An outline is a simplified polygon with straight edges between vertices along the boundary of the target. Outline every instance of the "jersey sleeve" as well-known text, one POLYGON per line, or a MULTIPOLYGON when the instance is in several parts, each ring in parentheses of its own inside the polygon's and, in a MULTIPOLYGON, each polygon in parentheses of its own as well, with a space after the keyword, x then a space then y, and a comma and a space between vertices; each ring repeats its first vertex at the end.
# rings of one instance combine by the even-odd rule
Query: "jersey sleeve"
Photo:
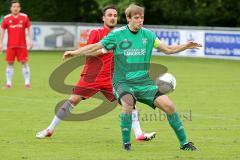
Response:
POLYGON ((6 29, 7 28, 6 19, 3 19, 1 26, 2 29, 6 29))
POLYGON ((96 30, 91 30, 91 31, 88 38, 87 42, 87 46, 89 44, 93 44, 99 42, 99 32, 96 30))
POLYGON ((31 25, 30 19, 27 15, 26 20, 26 28, 29 28, 31 25))
POLYGON ((154 41, 154 48, 156 48, 157 49, 160 45, 162 43, 161 39, 160 41, 158 37, 156 37, 154 41))
POLYGON ((157 49, 162 42, 155 34, 155 33, 152 32, 153 43, 153 47, 157 49))
POLYGON ((109 33, 105 38, 100 41, 101 45, 107 50, 109 51, 110 50, 114 50, 116 48, 117 44, 115 32, 113 32, 113 31, 109 33))

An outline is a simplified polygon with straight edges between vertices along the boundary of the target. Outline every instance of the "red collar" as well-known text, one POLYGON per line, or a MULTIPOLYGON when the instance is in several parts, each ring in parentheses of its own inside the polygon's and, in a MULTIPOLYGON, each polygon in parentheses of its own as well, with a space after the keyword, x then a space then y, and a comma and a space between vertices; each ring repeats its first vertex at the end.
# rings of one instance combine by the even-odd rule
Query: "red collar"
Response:
POLYGON ((104 25, 103 26, 104 31, 110 32, 110 29, 104 25))

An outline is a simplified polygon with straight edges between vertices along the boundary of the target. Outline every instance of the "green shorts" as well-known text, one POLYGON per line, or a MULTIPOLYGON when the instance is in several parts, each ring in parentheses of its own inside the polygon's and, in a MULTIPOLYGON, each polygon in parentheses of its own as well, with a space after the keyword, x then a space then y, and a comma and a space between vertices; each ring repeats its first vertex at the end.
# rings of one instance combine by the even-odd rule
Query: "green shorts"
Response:
POLYGON ((159 92, 158 88, 153 81, 149 78, 145 79, 136 81, 129 81, 113 83, 113 91, 115 96, 119 103, 120 103, 120 101, 121 97, 127 94, 131 94, 135 99, 135 100, 140 102, 146 104, 155 109, 154 102, 154 101, 158 96, 163 95, 159 92))

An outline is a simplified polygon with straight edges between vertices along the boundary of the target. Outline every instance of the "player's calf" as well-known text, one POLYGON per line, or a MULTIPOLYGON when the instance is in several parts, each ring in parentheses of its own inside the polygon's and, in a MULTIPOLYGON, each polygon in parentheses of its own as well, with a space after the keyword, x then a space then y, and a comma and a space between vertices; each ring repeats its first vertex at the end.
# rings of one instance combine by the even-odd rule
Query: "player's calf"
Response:
POLYGON ((133 95, 127 94, 125 95, 123 95, 120 100, 121 102, 122 107, 122 111, 120 115, 120 125, 122 134, 122 138, 123 148, 126 150, 130 150, 131 148, 131 144, 130 139, 132 124, 132 110, 134 105, 134 100, 132 96, 133 95))
POLYGON ((22 72, 24 79, 25 83, 25 87, 26 89, 30 89, 31 88, 30 81, 30 68, 28 64, 26 63, 22 63, 22 72))
POLYGON ((13 63, 9 63, 6 69, 6 83, 4 87, 4 89, 8 89, 12 87, 12 82, 14 71, 13 63))
POLYGON ((166 112, 168 121, 170 125, 174 131, 180 143, 181 149, 188 150, 194 150, 194 148, 196 148, 193 144, 193 143, 187 141, 187 137, 181 120, 178 113, 175 110, 175 108, 172 102, 168 97, 169 96, 162 95, 164 96, 158 96, 160 97, 156 98, 155 103, 154 101, 155 106, 161 109, 165 112, 166 112))

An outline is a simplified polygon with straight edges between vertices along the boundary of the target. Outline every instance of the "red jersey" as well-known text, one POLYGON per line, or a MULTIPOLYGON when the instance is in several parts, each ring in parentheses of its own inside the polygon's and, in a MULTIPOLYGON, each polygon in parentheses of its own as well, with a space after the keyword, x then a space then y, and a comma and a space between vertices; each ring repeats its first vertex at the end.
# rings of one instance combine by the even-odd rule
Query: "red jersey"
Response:
POLYGON ((8 33, 8 38, 7 47, 10 48, 26 48, 26 31, 25 33, 26 28, 29 28, 31 24, 30 25, 30 20, 26 14, 20 13, 19 14, 17 17, 15 17, 11 14, 6 15, 3 20, 1 25, 2 29, 7 29, 8 33))
MULTIPOLYGON (((111 51, 110 53, 97 56, 87 56, 85 65, 82 73, 81 76, 84 76, 84 80, 87 81, 95 81, 93 80, 97 77, 99 79, 109 77, 111 77, 113 72, 113 66, 114 68, 113 61, 113 54, 111 51)), ((107 27, 104 26, 98 29, 93 29, 90 33, 87 43, 88 44, 92 44, 97 43, 107 35, 110 31, 107 27)))

